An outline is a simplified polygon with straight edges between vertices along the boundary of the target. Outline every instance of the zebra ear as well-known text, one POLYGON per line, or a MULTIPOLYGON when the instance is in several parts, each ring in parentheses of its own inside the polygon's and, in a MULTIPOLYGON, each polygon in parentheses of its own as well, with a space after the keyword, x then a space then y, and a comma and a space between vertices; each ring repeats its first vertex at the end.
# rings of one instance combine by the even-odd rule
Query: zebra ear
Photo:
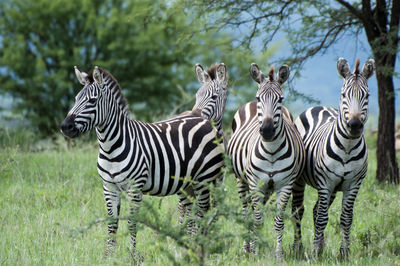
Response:
POLYGON ((349 75, 351 74, 350 71, 348 63, 344 58, 339 58, 338 62, 337 63, 337 68, 339 75, 345 78, 349 75))
POLYGON ((252 63, 249 70, 250 72, 250 74, 254 81, 255 81, 260 84, 264 81, 265 77, 265 76, 259 69, 258 65, 254 63, 252 63))
POLYGON ((99 66, 95 66, 93 73, 93 78, 97 84, 98 83, 100 85, 102 85, 103 80, 102 77, 100 70, 98 67, 99 66))
POLYGON ((205 83, 210 81, 210 77, 207 72, 205 72, 203 68, 200 64, 196 64, 195 69, 196 74, 197 78, 200 83, 205 83))
POLYGON ((222 84, 226 86, 227 81, 226 72, 226 67, 224 63, 220 63, 222 64, 219 64, 216 70, 216 72, 217 80, 222 84))
POLYGON ((375 63, 373 59, 369 59, 364 65, 362 69, 362 75, 367 79, 368 79, 373 75, 375 67, 375 63))
POLYGON ((290 70, 288 66, 287 65, 283 65, 279 68, 278 73, 278 81, 281 85, 288 79, 290 72, 290 70))
POLYGON ((88 74, 82 71, 81 74, 86 83, 89 83, 87 79, 86 79, 88 75, 88 74))
POLYGON ((87 76, 87 74, 83 72, 82 74, 78 69, 77 66, 74 66, 75 72, 75 74, 78 80, 82 85, 86 85, 86 81, 85 79, 87 76))

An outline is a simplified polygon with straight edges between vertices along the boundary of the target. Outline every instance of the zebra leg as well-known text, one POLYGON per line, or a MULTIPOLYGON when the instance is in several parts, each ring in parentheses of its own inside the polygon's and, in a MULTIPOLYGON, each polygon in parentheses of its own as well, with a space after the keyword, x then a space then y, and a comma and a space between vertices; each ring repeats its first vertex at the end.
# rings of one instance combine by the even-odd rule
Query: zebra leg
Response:
POLYGON ((276 206, 279 213, 275 216, 274 221, 274 228, 276 232, 277 236, 277 240, 276 249, 275 253, 277 261, 283 261, 282 239, 282 232, 284 229, 284 222, 281 215, 285 210, 291 194, 292 187, 291 183, 289 186, 286 186, 281 189, 277 194, 277 199, 276 206))
MULTIPOLYGON (((249 189, 247 184, 244 180, 237 178, 237 186, 239 197, 242 203, 242 213, 244 217, 244 220, 247 221, 248 217, 248 205, 250 202, 249 194, 248 191, 249 189)), ((245 239, 243 242, 243 248, 245 252, 250 252, 250 247, 249 242, 245 239)))
MULTIPOLYGON (((319 200, 317 200, 317 202, 314 207, 313 209, 313 213, 314 227, 316 224, 316 220, 318 215, 317 214, 319 204, 319 200)), ((329 201, 328 210, 329 208, 333 202, 336 196, 336 192, 338 192, 335 190, 330 197, 329 201)), ((323 248, 325 242, 324 241, 324 232, 322 232, 321 239, 321 244, 323 248)))
POLYGON ((185 218, 185 214, 186 210, 184 202, 187 199, 183 196, 181 199, 181 194, 178 194, 178 204, 179 220, 179 225, 182 226, 184 222, 185 218))
POLYGON ((118 224, 120 209, 120 192, 117 187, 110 184, 103 184, 103 191, 109 218, 108 225, 108 238, 104 256, 107 257, 113 254, 115 248, 116 242, 116 233, 118 228, 118 224))
POLYGON ((343 192, 342 208, 342 213, 340 219, 340 225, 342 233, 342 243, 340 249, 340 253, 342 258, 347 259, 349 255, 349 235, 352 223, 353 217, 353 209, 355 200, 358 193, 359 187, 360 186, 355 186, 357 187, 350 189, 352 190, 347 190, 343 192))
POLYGON ((135 251, 136 245, 137 224, 135 219, 135 215, 138 213, 141 201, 142 201, 143 195, 141 188, 133 186, 133 187, 128 190, 127 192, 130 202, 130 212, 128 220, 128 227, 130 232, 131 238, 131 242, 132 250, 135 251))
MULTIPOLYGON (((210 206, 210 191, 208 187, 208 184, 198 183, 195 187, 194 193, 196 198, 196 203, 197 209, 195 215, 197 220, 201 219, 204 217, 204 213, 207 212, 210 206)), ((198 225, 194 224, 192 231, 192 234, 196 234, 198 229, 198 225)), ((207 228, 203 228, 203 231, 208 229, 207 228)))
POLYGON ((193 203, 194 195, 193 189, 191 186, 182 191, 178 192, 178 200, 179 198, 178 205, 178 209, 180 217, 179 218, 179 224, 181 227, 184 223, 186 218, 188 219, 187 230, 188 235, 191 235, 192 233, 193 228, 194 224, 194 220, 192 219, 191 212, 193 203))
POLYGON ((318 200, 314 208, 315 209, 314 213, 315 231, 314 241, 313 248, 313 252, 314 256, 320 256, 322 253, 324 244, 323 241, 324 236, 324 231, 328 222, 328 215, 329 203, 331 192, 327 190, 318 190, 318 200))
POLYGON ((257 254, 256 244, 257 238, 254 234, 257 228, 260 228, 263 224, 263 216, 261 212, 260 207, 264 201, 264 199, 259 196, 255 194, 253 194, 251 198, 252 202, 252 208, 254 216, 254 226, 250 233, 252 236, 252 238, 249 243, 249 251, 254 254, 257 254))
POLYGON ((292 214, 295 221, 294 232, 294 236, 293 249, 297 257, 299 256, 303 249, 302 242, 301 237, 302 239, 301 232, 301 221, 303 217, 304 211, 304 206, 303 202, 304 200, 305 182, 300 179, 295 181, 293 185, 292 192, 293 196, 292 201, 292 214))

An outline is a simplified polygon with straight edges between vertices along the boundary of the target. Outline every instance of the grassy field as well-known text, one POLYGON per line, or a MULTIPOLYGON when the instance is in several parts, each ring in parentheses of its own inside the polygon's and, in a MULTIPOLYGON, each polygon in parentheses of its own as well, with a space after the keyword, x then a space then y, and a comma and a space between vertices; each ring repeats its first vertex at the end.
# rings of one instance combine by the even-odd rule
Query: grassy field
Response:
MULTIPOLYGON (((129 250, 129 235, 126 221, 121 221, 117 237, 117 247, 114 257, 103 259, 106 236, 106 224, 102 222, 95 223, 97 219, 107 217, 102 191, 102 185, 96 169, 97 148, 95 143, 84 144, 80 142, 69 148, 62 139, 59 145, 37 145, 33 148, 22 147, 15 144, 8 146, 3 143, 0 153, 0 190, 1 218, 0 265, 70 265, 131 264, 132 260, 129 250)), ((310 260, 305 256, 299 263, 321 265, 341 264, 348 265, 400 265, 400 187, 391 187, 377 184, 374 177, 376 167, 374 150, 370 151, 370 160, 368 174, 363 183, 355 204, 354 221, 351 233, 350 259, 347 263, 339 260, 340 234, 339 221, 341 205, 341 194, 338 195, 329 212, 330 219, 326 231, 326 247, 323 255, 318 261, 310 260)), ((195 251, 186 249, 174 239, 190 242, 179 229, 176 196, 162 198, 145 197, 145 205, 141 210, 141 216, 154 222, 163 233, 158 233, 143 224, 139 226, 137 249, 144 265, 186 264, 195 251)), ((243 235, 246 231, 243 224, 229 214, 218 219, 209 238, 200 240, 213 249, 205 262, 210 265, 274 265, 275 233, 273 229, 273 207, 266 209, 264 226, 259 233, 262 244, 258 255, 247 255, 242 252, 243 235), (206 241, 219 241, 217 249, 206 241)), ((316 192, 307 187, 305 204, 306 208, 303 224, 303 236, 306 255, 311 252, 313 232, 312 211, 316 198, 316 192)), ((232 174, 227 174, 223 188, 219 189, 223 202, 223 211, 237 213, 240 205, 237 196, 235 180, 232 174)), ((283 242, 286 262, 294 266, 299 264, 290 252, 293 239, 293 224, 287 219, 283 242)), ((126 198, 122 203, 122 216, 128 215, 128 206, 126 198)))

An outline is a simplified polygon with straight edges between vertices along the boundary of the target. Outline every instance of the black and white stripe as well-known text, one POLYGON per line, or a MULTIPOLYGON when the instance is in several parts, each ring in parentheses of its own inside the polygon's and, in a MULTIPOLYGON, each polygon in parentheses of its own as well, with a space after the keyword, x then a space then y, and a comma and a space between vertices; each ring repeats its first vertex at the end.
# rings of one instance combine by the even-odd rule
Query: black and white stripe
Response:
MULTIPOLYGON (((256 64, 251 64, 250 71, 252 78, 260 85, 256 95, 257 101, 250 102, 242 106, 235 114, 232 126, 233 133, 228 145, 228 152, 232 159, 233 169, 237 179, 239 196, 242 202, 244 214, 246 218, 248 205, 251 202, 256 225, 262 224, 262 216, 258 205, 266 202, 272 193, 276 192, 277 197, 276 206, 279 211, 284 211, 292 191, 292 186, 295 180, 302 171, 304 166, 304 148, 300 136, 296 130, 290 113, 282 104, 282 85, 287 79, 289 75, 289 68, 285 65, 280 68, 277 78, 274 78, 274 68, 270 70, 268 79, 261 72, 256 64)), ((276 255, 277 259, 283 259, 282 244, 282 232, 284 225, 281 215, 277 214, 274 220, 274 225, 277 235, 276 255)), ((255 253, 254 240, 248 243, 244 240, 244 249, 255 253)))
MULTIPOLYGON (((217 129, 219 137, 221 138, 221 142, 226 150, 226 142, 223 131, 222 123, 227 97, 227 84, 228 80, 226 71, 226 67, 224 63, 214 65, 205 71, 200 64, 196 64, 195 71, 198 80, 202 85, 198 90, 196 94, 196 101, 192 111, 194 113, 199 114, 204 118, 212 121, 213 126, 217 129)), ((185 193, 178 193, 179 201, 178 208, 180 215, 179 223, 183 225, 184 218, 187 213, 187 209, 186 206, 191 204, 190 197, 185 193)), ((189 232, 191 225, 189 223, 189 232)), ((192 194, 188 195, 193 198, 192 194)))
MULTIPOLYGON (((217 132, 209 121, 197 115, 188 114, 155 123, 147 123, 130 119, 128 115, 127 103, 116 80, 107 72, 96 67, 90 76, 80 72, 76 69, 78 80, 85 86, 77 96, 75 104, 61 126, 63 134, 70 137, 75 137, 95 127, 100 148, 97 166, 99 174, 103 181, 104 195, 109 216, 113 218, 108 226, 109 240, 106 253, 111 250, 115 243, 115 236, 118 226, 118 218, 120 207, 120 193, 126 191, 131 202, 130 210, 133 218, 139 206, 143 195, 164 196, 175 194, 186 190, 193 191, 200 211, 196 214, 200 216, 209 208, 209 184, 215 182, 220 176, 223 163, 222 150, 214 141, 217 137, 217 132)), ((130 219, 129 226, 131 232, 133 248, 136 244, 136 224, 130 219)))
POLYGON ((328 221, 328 210, 336 195, 337 191, 343 191, 342 212, 340 219, 340 226, 342 230, 342 243, 339 251, 343 257, 347 257, 349 250, 349 234, 352 223, 354 202, 362 181, 366 175, 367 167, 367 150, 363 132, 363 127, 368 117, 368 103, 369 89, 366 81, 372 76, 374 69, 374 61, 370 59, 365 64, 360 74, 358 68, 359 60, 357 60, 354 73, 350 72, 346 59, 340 58, 337 64, 338 72, 344 79, 341 95, 339 110, 319 106, 308 109, 300 115, 295 124, 304 142, 306 153, 306 166, 302 178, 295 182, 293 189, 293 212, 297 221, 294 245, 296 250, 301 250, 301 221, 304 211, 303 202, 305 185, 307 184, 318 190, 318 200, 314 208, 314 216, 315 232, 313 250, 315 255, 320 255, 324 244, 324 230, 328 221))

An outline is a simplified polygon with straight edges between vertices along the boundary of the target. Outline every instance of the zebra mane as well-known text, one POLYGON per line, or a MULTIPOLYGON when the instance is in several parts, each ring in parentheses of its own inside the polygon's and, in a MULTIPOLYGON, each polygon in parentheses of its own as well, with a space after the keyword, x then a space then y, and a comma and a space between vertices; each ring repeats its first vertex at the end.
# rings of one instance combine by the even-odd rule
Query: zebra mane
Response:
MULTIPOLYGON (((207 74, 209 75, 211 80, 216 80, 217 78, 217 74, 216 76, 217 69, 219 65, 220 64, 215 64, 211 66, 207 69, 207 74)), ((226 75, 226 78, 228 82, 228 75, 226 75)))
POLYGON ((269 74, 269 80, 272 81, 274 80, 274 66, 272 66, 269 71, 268 76, 269 74))
MULTIPOLYGON (((100 72, 102 73, 104 77, 107 77, 112 81, 108 84, 110 89, 111 89, 115 99, 117 100, 120 107, 124 112, 124 113, 128 115, 129 113, 129 107, 127 99, 125 97, 122 92, 122 89, 114 76, 106 70, 99 67, 100 72)), ((85 78, 88 79, 90 83, 94 82, 93 75, 93 70, 88 74, 89 75, 85 78)))
POLYGON ((357 57, 355 64, 354 74, 358 75, 360 73, 359 70, 360 59, 358 58, 357 57))
POLYGON ((209 68, 207 70, 208 75, 210 76, 211 80, 215 80, 216 78, 216 72, 218 65, 219 64, 215 64, 213 65, 209 68))

